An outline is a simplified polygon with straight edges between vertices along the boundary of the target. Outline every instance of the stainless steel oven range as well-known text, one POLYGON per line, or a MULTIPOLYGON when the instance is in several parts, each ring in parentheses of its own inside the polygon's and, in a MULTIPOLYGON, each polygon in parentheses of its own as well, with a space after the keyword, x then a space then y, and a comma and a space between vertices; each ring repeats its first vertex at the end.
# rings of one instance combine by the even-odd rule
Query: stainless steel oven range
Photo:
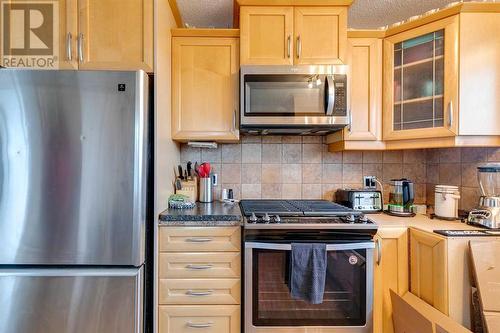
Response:
POLYGON ((372 332, 373 326, 372 312, 373 298, 373 254, 374 246, 373 238, 378 226, 358 212, 328 201, 316 200, 242 200, 241 207, 244 218, 244 239, 245 245, 244 268, 244 333, 272 333, 276 332, 289 333, 363 333, 372 332), (291 297, 289 284, 291 243, 325 243, 327 251, 327 272, 323 302, 319 304, 311 304, 291 297))

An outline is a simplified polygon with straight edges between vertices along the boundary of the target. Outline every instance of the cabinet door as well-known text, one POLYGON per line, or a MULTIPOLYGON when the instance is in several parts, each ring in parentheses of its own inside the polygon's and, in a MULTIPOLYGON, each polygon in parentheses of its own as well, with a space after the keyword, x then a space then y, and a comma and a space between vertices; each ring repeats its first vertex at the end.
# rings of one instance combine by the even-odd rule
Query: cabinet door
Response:
POLYGON ((79 59, 79 69, 133 70, 142 69, 148 72, 153 72, 153 0, 78 0, 79 20, 79 37, 81 41, 81 52, 76 52, 79 59))
POLYGON ((448 316, 448 271, 446 245, 446 240, 444 237, 414 229, 410 229, 410 264, 411 278, 410 291, 415 295, 419 297, 448 316))
POLYGON ((243 65, 254 64, 277 65, 289 65, 293 64, 293 7, 252 7, 243 6, 240 10, 240 31, 241 53, 240 63, 243 65))
POLYGON ((458 103, 457 99, 458 89, 458 17, 455 16, 431 23, 387 38, 384 43, 384 121, 384 140, 429 138, 438 137, 454 136, 458 131, 458 103))
POLYGON ((172 138, 179 141, 200 140, 234 141, 239 139, 239 133, 237 121, 238 105, 238 76, 239 72, 238 57, 239 42, 236 38, 181 37, 180 37, 173 37, 172 42, 172 138))
MULTIPOLYGON (((14 68, 24 67, 29 68, 56 69, 77 69, 78 67, 76 60, 75 40, 77 32, 77 13, 76 0, 60 0, 53 3, 42 0, 32 0, 28 3, 23 0, 11 0, 7 3, 2 2, 3 9, 2 13, 9 13, 12 22, 9 26, 14 30, 9 31, 11 39, 9 45, 13 48, 25 48, 24 52, 28 52, 28 54, 17 55, 16 52, 10 51, 2 44, 6 41, 1 40, 0 62, 0 66, 14 68), (33 9, 42 13, 43 25, 40 27, 43 31, 43 37, 48 33, 52 39, 52 44, 40 36, 31 31, 30 44, 25 41, 26 32, 24 26, 12 23, 19 22, 17 18, 12 11, 17 10, 17 15, 25 15, 25 11, 33 9), (37 51, 32 50, 34 47, 31 43, 42 44, 36 47, 42 49, 53 46, 55 50, 49 54, 44 54, 39 56, 37 51), (45 8, 38 8, 37 5, 46 6, 52 6, 57 5, 57 8, 49 8, 49 12, 45 11, 45 8), (35 58, 43 58, 41 61, 34 64, 29 60, 35 58), (43 16, 43 15, 56 15, 52 18, 43 16), (44 30, 45 24, 49 24, 48 30, 44 30)), ((0 21, 3 25, 3 17, 0 21)))
POLYGON ((348 63, 351 71, 350 80, 350 125, 344 129, 344 136, 345 140, 362 140, 366 141, 381 140, 382 133, 382 84, 381 80, 382 64, 382 40, 377 38, 350 38, 348 41, 348 63))
POLYGON ((374 296, 374 333, 390 333, 394 332, 392 316, 393 313, 390 292, 391 290, 400 295, 405 294, 408 290, 408 278, 409 274, 408 259, 408 236, 406 228, 380 228, 375 238, 377 247, 375 254, 374 296))
POLYGON ((295 55, 295 64, 340 64, 344 63, 345 59, 347 36, 347 7, 295 7, 294 12, 295 55))

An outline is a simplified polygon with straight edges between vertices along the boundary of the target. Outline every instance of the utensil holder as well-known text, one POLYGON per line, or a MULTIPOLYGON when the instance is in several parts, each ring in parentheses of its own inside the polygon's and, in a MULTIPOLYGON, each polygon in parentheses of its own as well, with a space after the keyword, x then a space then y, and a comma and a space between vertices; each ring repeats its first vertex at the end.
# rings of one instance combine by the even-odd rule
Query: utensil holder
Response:
POLYGON ((213 189, 211 176, 207 178, 200 178, 199 195, 199 201, 203 203, 209 203, 213 201, 213 189))

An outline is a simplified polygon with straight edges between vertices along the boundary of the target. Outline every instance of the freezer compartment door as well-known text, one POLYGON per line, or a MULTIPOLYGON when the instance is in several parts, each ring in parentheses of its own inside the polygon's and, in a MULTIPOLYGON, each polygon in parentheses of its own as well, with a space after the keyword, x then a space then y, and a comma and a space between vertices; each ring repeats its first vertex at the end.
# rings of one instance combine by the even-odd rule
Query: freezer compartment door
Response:
POLYGON ((51 333, 55 332, 66 333, 115 333, 137 333, 142 332, 143 305, 143 268, 133 268, 130 269, 0 269, 0 333, 51 333))

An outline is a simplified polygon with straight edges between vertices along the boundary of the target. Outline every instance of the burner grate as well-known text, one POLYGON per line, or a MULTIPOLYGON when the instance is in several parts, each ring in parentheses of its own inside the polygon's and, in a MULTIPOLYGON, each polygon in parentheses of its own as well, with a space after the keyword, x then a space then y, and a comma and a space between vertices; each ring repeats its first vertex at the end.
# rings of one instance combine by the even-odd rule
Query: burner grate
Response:
POLYGON ((244 216, 250 216, 253 212, 257 215, 262 215, 266 213, 271 214, 285 216, 302 216, 306 215, 311 216, 339 215, 352 214, 358 214, 358 213, 349 208, 343 206, 326 200, 242 200, 240 204, 244 216))

